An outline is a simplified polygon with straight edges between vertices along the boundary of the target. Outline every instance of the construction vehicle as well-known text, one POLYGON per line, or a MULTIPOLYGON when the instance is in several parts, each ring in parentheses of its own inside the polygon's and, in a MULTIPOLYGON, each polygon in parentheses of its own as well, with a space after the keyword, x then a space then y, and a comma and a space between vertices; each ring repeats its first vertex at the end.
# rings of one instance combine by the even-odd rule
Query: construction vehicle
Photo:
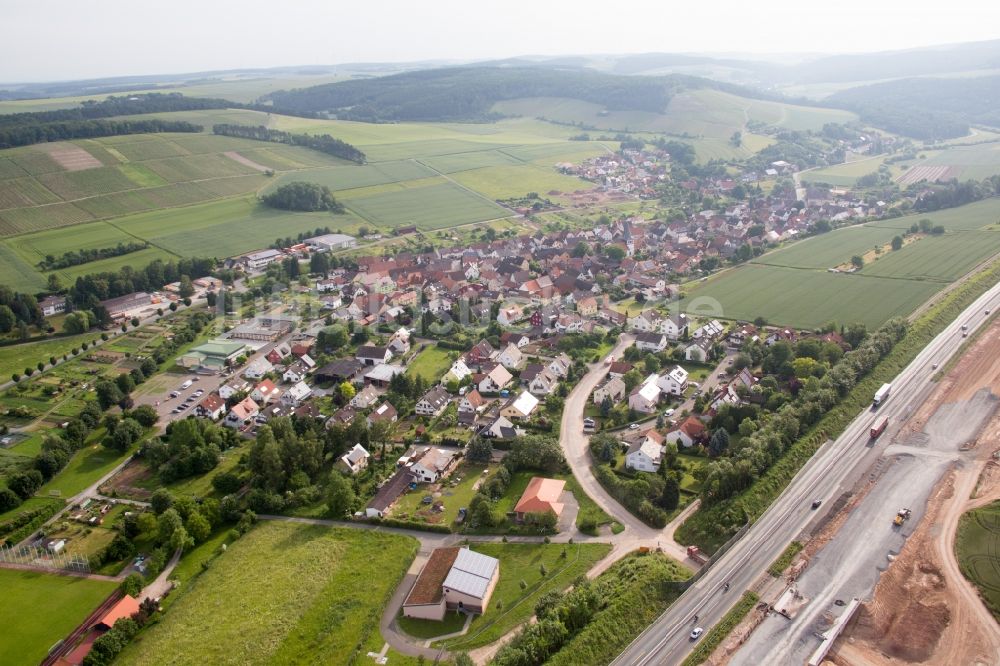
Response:
POLYGON ((870 439, 877 439, 887 428, 889 421, 888 416, 875 421, 870 428, 870 439))
POLYGON ((891 390, 891 384, 885 382, 875 394, 873 400, 873 406, 877 408, 879 406, 888 398, 891 390))
POLYGON ((905 521, 910 517, 911 513, 910 509, 906 508, 901 508, 897 513, 892 523, 896 526, 902 526, 905 521))

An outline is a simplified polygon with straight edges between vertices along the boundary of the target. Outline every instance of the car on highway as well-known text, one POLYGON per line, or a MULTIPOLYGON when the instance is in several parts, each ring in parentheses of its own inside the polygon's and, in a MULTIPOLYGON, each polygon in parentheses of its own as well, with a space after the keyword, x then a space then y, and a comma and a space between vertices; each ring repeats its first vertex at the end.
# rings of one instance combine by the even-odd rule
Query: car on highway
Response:
POLYGON ((938 363, 933 363, 931 367, 933 368, 931 369, 937 369, 938 367, 938 363))
POLYGON ((813 501, 811 505, 812 509, 818 509, 821 505, 823 500, 817 499, 813 501))
POLYGON ((986 309, 985 311, 985 315, 989 315, 990 313, 990 309, 986 309))
POLYGON ((640 426, 636 423, 632 423, 629 425, 629 429, 633 429, 632 430, 640 428, 638 427, 640 426))
POLYGON ((689 637, 690 640, 697 640, 702 634, 704 630, 702 627, 696 627, 690 632, 689 637))
POLYGON ((961 328, 962 331, 966 331, 968 330, 968 326, 967 324, 963 324, 961 328))

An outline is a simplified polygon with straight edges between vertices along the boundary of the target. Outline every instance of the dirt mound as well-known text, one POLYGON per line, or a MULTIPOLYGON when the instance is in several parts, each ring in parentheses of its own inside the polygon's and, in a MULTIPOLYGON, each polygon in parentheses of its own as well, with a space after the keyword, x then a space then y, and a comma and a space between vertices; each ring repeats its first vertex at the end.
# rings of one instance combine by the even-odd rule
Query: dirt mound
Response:
POLYGON ((910 662, 924 662, 932 657, 938 642, 951 620, 951 614, 947 605, 946 584, 939 568, 933 563, 924 559, 913 561, 901 559, 882 576, 876 589, 875 601, 862 605, 852 633, 854 637, 871 643, 886 655, 910 662))

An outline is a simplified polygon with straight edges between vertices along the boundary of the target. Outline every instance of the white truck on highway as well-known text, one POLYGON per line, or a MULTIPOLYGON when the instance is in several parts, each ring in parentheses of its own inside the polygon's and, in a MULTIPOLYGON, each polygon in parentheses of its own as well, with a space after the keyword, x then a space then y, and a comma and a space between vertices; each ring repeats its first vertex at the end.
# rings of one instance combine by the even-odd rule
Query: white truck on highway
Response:
POLYGON ((891 389, 891 383, 884 383, 876 392, 873 399, 873 406, 877 408, 889 397, 891 389))

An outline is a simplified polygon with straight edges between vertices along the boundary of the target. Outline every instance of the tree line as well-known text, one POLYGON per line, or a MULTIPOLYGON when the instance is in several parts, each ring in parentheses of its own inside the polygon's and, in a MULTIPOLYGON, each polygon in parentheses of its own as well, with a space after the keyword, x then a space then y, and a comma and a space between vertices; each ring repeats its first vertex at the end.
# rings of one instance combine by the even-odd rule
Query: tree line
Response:
POLYGON ((100 305, 100 301, 141 291, 154 291, 160 289, 166 284, 180 281, 183 275, 193 280, 210 275, 215 266, 215 260, 204 258, 183 258, 176 261, 165 262, 161 260, 156 260, 142 268, 136 269, 130 266, 125 266, 116 271, 96 273, 78 277, 75 283, 69 288, 67 296, 74 309, 94 309, 100 305))
POLYGON ((50 142, 75 139, 162 132, 198 133, 204 130, 202 126, 183 121, 169 121, 157 119, 146 119, 142 120, 91 120, 69 121, 0 127, 0 149, 50 142))
POLYGON ((319 135, 301 134, 269 129, 263 126, 254 126, 234 124, 217 124, 212 127, 214 134, 303 147, 307 148, 360 164, 364 164, 366 160, 366 154, 352 145, 327 134, 319 135))
POLYGON ((128 243, 119 243, 114 247, 71 250, 59 256, 47 255, 38 265, 41 270, 55 270, 70 267, 140 251, 151 246, 146 242, 130 242, 128 243))

